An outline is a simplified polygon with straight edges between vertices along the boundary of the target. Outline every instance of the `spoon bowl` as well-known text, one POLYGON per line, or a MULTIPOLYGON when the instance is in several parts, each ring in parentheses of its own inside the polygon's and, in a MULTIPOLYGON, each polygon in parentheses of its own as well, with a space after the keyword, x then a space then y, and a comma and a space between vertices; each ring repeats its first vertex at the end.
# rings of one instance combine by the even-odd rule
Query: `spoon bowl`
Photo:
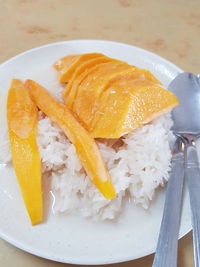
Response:
POLYGON ((179 134, 189 134, 198 135, 200 132, 200 75, 197 75, 190 73, 185 72, 180 74, 173 80, 169 86, 169 90, 174 93, 177 97, 180 105, 172 111, 172 116, 174 123, 173 129, 174 133, 179 134))

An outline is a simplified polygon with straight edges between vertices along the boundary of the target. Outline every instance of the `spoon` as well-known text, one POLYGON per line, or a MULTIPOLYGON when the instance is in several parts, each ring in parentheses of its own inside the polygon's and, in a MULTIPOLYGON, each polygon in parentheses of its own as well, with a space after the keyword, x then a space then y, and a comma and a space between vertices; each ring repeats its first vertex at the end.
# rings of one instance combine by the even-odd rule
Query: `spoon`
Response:
POLYGON ((189 73, 181 73, 169 84, 169 90, 175 94, 179 100, 180 105, 172 111, 172 116, 174 123, 172 130, 177 137, 177 140, 175 146, 175 154, 173 158, 172 170, 167 189, 166 194, 165 204, 156 253, 154 258, 153 267, 177 267, 177 246, 181 204, 184 172, 184 166, 186 176, 188 179, 188 183, 190 198, 190 202, 192 214, 193 234, 194 253, 195 263, 195 267, 200 266, 200 186, 200 171, 195 143, 196 139, 200 133, 200 76, 189 73), (185 155, 185 164, 183 164, 183 152, 180 148, 182 143, 184 145, 185 155))
POLYGON ((172 111, 172 117, 175 123, 174 124, 173 131, 180 136, 185 139, 186 145, 186 160, 185 173, 188 180, 188 186, 190 198, 190 202, 192 217, 193 236, 194 256, 195 267, 200 266, 200 170, 199 163, 196 146, 196 141, 200 134, 200 75, 196 75, 191 73, 180 73, 176 78, 169 86, 169 90, 173 92, 178 98, 181 105, 172 111))

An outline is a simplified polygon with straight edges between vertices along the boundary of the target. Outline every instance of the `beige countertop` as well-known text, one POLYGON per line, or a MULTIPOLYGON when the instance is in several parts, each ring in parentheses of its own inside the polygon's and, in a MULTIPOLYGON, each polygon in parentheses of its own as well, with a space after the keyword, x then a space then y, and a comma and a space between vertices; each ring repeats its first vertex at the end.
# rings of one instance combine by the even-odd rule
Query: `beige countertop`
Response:
MULTIPOLYGON (((200 55, 199 51, 200 37, 200 0, 151 0, 79 0, 0 0, 0 63, 17 54, 33 47, 52 42, 74 39, 100 39, 118 41, 134 45, 154 52, 162 56, 171 61, 186 71, 195 72, 200 72, 200 55)), ((20 267, 27 266, 31 267, 35 266, 39 267, 52 266, 58 267, 64 265, 33 256, 16 248, 0 239, 0 266, 5 266, 9 267, 14 266, 20 267)), ((192 242, 191 233, 180 240, 179 245, 178 266, 183 267, 193 267, 192 242)), ((117 266, 151 267, 153 256, 150 256, 130 262, 112 265, 117 266)))

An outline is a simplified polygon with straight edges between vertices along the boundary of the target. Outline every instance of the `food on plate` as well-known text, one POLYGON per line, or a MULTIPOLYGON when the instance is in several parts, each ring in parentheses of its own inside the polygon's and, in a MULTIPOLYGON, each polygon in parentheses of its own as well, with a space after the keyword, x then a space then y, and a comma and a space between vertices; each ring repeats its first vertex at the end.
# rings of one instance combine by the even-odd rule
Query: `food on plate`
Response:
POLYGON ((41 172, 41 161, 36 141, 38 117, 38 111, 36 106, 31 99, 28 92, 21 80, 13 79, 9 90, 7 104, 7 114, 8 128, 10 140, 10 146, 12 154, 12 159, 13 165, 20 187, 27 210, 32 224, 33 225, 41 222, 43 218, 43 203, 42 199, 41 172))
POLYGON ((105 198, 110 199, 117 197, 113 186, 106 167, 101 156, 98 148, 94 140, 75 118, 65 105, 61 103, 51 96, 49 92, 45 90, 42 86, 31 80, 27 80, 25 84, 29 91, 31 97, 41 111, 49 117, 55 123, 61 128, 68 138, 76 148, 76 152, 87 174, 100 191, 104 196, 105 198))
POLYGON ((163 88, 158 80, 149 72, 130 65, 122 61, 112 59, 100 54, 85 54, 73 56, 77 59, 71 63, 67 56, 57 62, 56 65, 61 67, 56 69, 60 71, 62 76, 64 72, 67 78, 62 81, 67 83, 66 87, 63 94, 63 98, 68 108, 71 109, 87 130, 91 133, 94 138, 118 138, 138 128, 159 116, 163 113, 165 113, 178 105, 178 101, 175 95, 163 88), (65 66, 60 62, 68 62, 65 66), (66 75, 72 72, 73 68, 73 75, 66 75), (101 60, 107 58, 107 62, 101 60), (96 62, 92 64, 90 62, 96 62))
POLYGON ((61 71, 61 73, 59 77, 59 81, 63 83, 68 81, 76 68, 79 64, 83 63, 88 60, 102 56, 102 54, 98 53, 91 53, 89 54, 73 55, 67 56, 63 58, 62 58, 55 63, 55 67, 56 69, 61 71))
POLYGON ((178 102, 174 94, 173 94, 168 91, 145 80, 145 81, 132 80, 126 81, 121 80, 121 81, 114 83, 104 94, 101 99, 100 105, 98 109, 98 113, 95 113, 92 126, 91 132, 93 137, 110 138, 119 138, 124 135, 131 132, 136 129, 158 117, 162 114, 168 111, 177 106, 178 102))
MULTIPOLYGON (((109 57, 100 53, 66 55, 53 65, 60 76, 61 88, 55 86, 52 91, 53 96, 42 86, 30 79, 23 83, 19 80, 14 79, 10 88, 8 98, 8 128, 13 164, 32 223, 36 224, 42 220, 41 171, 42 179, 51 179, 51 192, 54 197, 53 208, 55 212, 79 213, 86 217, 90 217, 103 220, 116 218, 122 211, 123 204, 128 199, 132 202, 147 208, 157 188, 164 185, 169 176, 171 155, 170 144, 173 139, 173 135, 170 129, 173 124, 170 115, 170 110, 178 105, 178 100, 174 95, 162 87, 160 82, 150 72, 109 57), (29 181, 26 185, 24 181, 29 181)), ((6 145, 6 135, 2 144, 0 138, 0 148, 6 145)), ((1 150, 0 160, 5 153, 1 150)))
POLYGON ((63 97, 67 106, 71 109, 73 105, 74 101, 75 97, 76 99, 77 90, 76 90, 81 82, 90 74, 90 75, 103 64, 111 61, 111 59, 105 56, 100 56, 102 57, 97 57, 86 61, 78 66, 73 73, 72 77, 68 80, 67 85, 64 90, 63 93, 63 97))

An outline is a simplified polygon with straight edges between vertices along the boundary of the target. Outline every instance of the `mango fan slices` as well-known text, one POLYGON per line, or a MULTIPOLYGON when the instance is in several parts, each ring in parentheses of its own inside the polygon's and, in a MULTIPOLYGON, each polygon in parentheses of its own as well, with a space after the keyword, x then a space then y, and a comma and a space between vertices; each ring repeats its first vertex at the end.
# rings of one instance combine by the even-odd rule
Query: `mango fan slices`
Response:
POLYGON ((71 55, 67 56, 59 60, 56 66, 59 65, 56 69, 61 72, 60 77, 68 77, 59 81, 66 83, 66 87, 63 93, 63 98, 67 106, 76 116, 82 124, 91 134, 95 138, 118 138, 138 128, 164 113, 170 110, 178 105, 178 101, 175 95, 161 87, 161 83, 148 71, 130 65, 122 61, 110 58, 102 54, 92 53, 94 54, 73 55, 74 61, 70 63, 71 55), (90 64, 91 56, 94 64, 90 64), (104 57, 107 61, 102 61, 104 57))
POLYGON ((27 90, 20 80, 14 79, 11 84, 8 95, 7 106, 7 117, 10 142, 10 146, 12 154, 13 165, 28 213, 32 224, 33 225, 41 222, 43 218, 43 205, 42 196, 41 173, 41 164, 40 157, 36 142, 38 114, 38 111, 36 106, 31 99, 27 90))

